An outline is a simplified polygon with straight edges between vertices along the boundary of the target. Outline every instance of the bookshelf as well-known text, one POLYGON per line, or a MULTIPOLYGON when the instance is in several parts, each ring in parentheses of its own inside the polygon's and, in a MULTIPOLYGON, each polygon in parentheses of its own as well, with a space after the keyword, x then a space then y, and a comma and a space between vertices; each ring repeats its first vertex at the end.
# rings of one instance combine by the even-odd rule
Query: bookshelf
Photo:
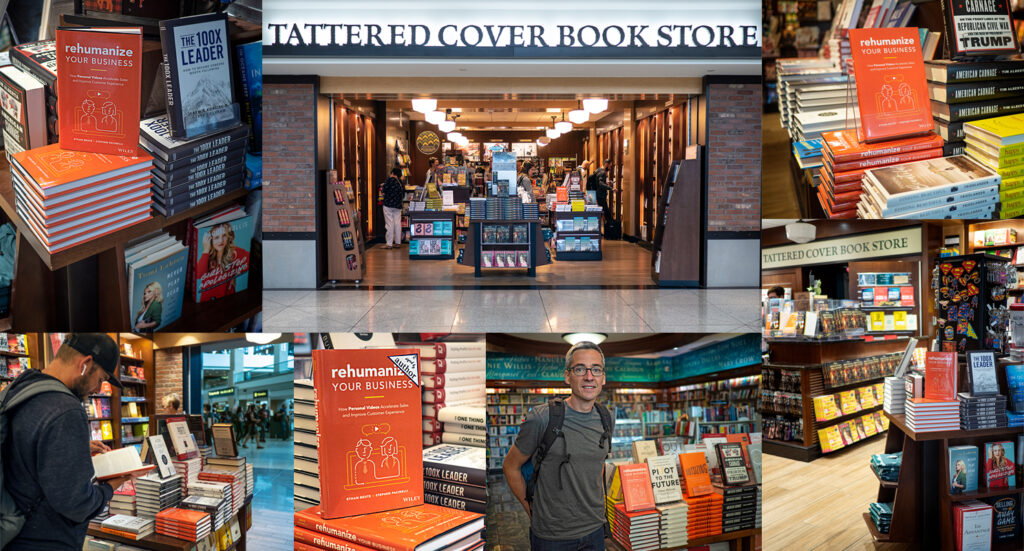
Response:
POLYGON ((128 445, 141 444, 144 437, 155 434, 155 425, 152 421, 160 405, 155 403, 155 370, 153 344, 150 339, 131 334, 111 334, 120 348, 120 371, 117 377, 124 387, 121 391, 113 387, 110 399, 110 410, 114 427, 112 447, 116 448, 128 445), (128 354, 127 347, 132 353, 128 354))
POLYGON ((696 287, 700 282, 700 263, 693 260, 701 255, 701 217, 699 211, 701 200, 700 180, 702 148, 697 147, 696 157, 674 162, 667 170, 657 211, 660 222, 653 235, 652 278, 659 286, 696 287))
POLYGON ((408 214, 410 234, 409 241, 409 260, 424 260, 453 259, 455 255, 456 213, 452 211, 410 211, 408 214))
MULTIPOLYGON (((518 220, 470 220, 467 241, 462 257, 461 263, 474 266, 475 277, 482 277, 484 270, 507 269, 525 269, 517 262, 517 267, 511 268, 504 266, 495 266, 493 260, 489 266, 484 258, 488 252, 492 255, 496 252, 527 252, 527 267, 525 267, 528 277, 535 277, 537 267, 550 263, 546 249, 543 245, 541 225, 539 220, 516 219, 518 220), (484 239, 486 228, 491 227, 512 227, 518 225, 527 225, 527 242, 490 242, 484 239)), ((513 235, 511 229, 508 234, 513 235)))
MULTIPOLYGON (((49 253, 15 210, 15 201, 8 160, 4 156, 0 161, 0 208, 17 230, 15 274, 11 291, 11 316, 0 321, 0 328, 13 326, 23 331, 42 331, 58 329, 86 330, 99 328, 129 330, 132 325, 128 302, 128 285, 125 263, 125 249, 128 242, 163 229, 181 238, 187 231, 188 220, 225 207, 246 197, 250 190, 240 189, 176 215, 165 217, 156 213, 148 220, 58 252, 49 253), (86 285, 95 285, 95 293, 80 293, 86 285)), ((250 259, 250 289, 235 294, 233 300, 196 304, 186 298, 181 319, 171 326, 187 327, 191 330, 221 331, 231 328, 217 323, 225 318, 246 320, 261 311, 262 261, 258 248, 254 246, 250 259)))
POLYGON ((918 335, 921 321, 921 302, 918 297, 920 287, 918 279, 919 269, 919 262, 891 261, 848 262, 849 278, 849 297, 862 302, 859 309, 867 314, 869 318, 866 335, 873 336, 911 336, 918 335), (900 291, 902 298, 893 300, 877 295, 882 292, 895 292, 900 291), (904 319, 905 329, 899 329, 899 317, 904 319), (876 321, 882 323, 882 330, 875 327, 876 321), (872 298, 871 302, 866 301, 865 292, 872 298))
POLYGON ((574 212, 570 211, 555 211, 553 214, 556 227, 556 243, 555 254, 557 260, 570 261, 598 261, 602 259, 603 248, 602 235, 602 226, 603 216, 601 212, 593 211, 574 212), (557 229, 561 226, 573 229, 557 229))
POLYGON ((332 228, 327 234, 328 266, 328 279, 333 280, 360 282, 365 276, 365 246, 359 212, 354 202, 356 197, 350 180, 338 181, 336 171, 327 171, 326 176, 327 180, 325 204, 327 204, 328 227, 332 228))

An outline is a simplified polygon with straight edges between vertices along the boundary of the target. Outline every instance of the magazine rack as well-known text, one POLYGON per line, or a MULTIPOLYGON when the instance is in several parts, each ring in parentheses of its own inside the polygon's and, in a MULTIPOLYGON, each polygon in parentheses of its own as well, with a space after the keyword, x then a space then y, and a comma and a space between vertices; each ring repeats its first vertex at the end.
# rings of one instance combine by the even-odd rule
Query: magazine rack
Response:
POLYGON ((354 204, 354 192, 350 181, 337 181, 337 171, 326 171, 327 180, 325 204, 328 205, 328 227, 332 229, 327 232, 328 266, 328 279, 333 280, 360 282, 365 276, 365 245, 362 234, 359 213, 354 204))

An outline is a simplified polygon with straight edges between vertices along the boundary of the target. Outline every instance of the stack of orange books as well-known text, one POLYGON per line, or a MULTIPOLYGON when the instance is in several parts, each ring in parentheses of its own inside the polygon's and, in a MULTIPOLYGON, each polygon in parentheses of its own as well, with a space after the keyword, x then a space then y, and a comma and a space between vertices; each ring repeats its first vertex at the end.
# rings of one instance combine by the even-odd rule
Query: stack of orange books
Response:
POLYGON ((212 522, 209 514, 193 510, 177 508, 171 508, 160 512, 156 516, 156 533, 180 539, 197 542, 207 537, 212 529, 212 522))
POLYGON ((687 535, 689 541, 721 534, 723 521, 722 508, 724 500, 722 495, 714 493, 696 497, 683 497, 688 506, 687 535))
POLYGON ((483 548, 484 515, 452 509, 428 504, 336 519, 324 519, 320 505, 294 513, 294 523, 295 548, 317 551, 323 549, 353 551, 362 551, 370 549, 387 549, 393 551, 474 551, 483 548))

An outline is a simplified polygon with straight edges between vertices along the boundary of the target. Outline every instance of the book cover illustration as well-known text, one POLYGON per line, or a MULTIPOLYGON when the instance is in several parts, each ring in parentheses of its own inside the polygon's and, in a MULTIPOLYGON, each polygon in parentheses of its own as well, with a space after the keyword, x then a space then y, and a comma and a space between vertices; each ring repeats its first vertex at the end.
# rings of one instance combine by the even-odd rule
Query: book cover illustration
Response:
MULTIPOLYGON (((999 179, 996 174, 966 156, 956 156, 930 159, 898 165, 874 169, 869 172, 882 187, 884 192, 890 197, 902 194, 910 194, 938 188, 950 188, 975 182, 979 184, 973 188, 997 184, 999 179)), ((967 190, 963 188, 958 191, 967 190)))
POLYGON ((648 468, 646 464, 625 464, 618 467, 623 491, 623 496, 626 512, 633 512, 654 508, 655 498, 648 468))
POLYGON ((59 143, 63 149, 120 155, 135 155, 139 141, 138 115, 140 111, 142 42, 141 28, 62 28, 56 30, 58 75, 58 87, 65 91, 58 98, 59 143))
POLYGON ((248 281, 250 258, 249 250, 254 230, 253 216, 240 210, 226 219, 213 219, 207 224, 197 224, 194 270, 195 291, 194 295, 196 302, 204 302, 242 291, 248 288, 248 281))
POLYGON ((314 381, 317 389, 320 451, 319 468, 322 504, 325 518, 335 518, 415 506, 423 503, 423 463, 418 349, 383 349, 379 350, 314 350, 314 381))
POLYGON ((928 132, 933 128, 922 56, 920 48, 918 30, 911 28, 850 29, 850 42, 855 72, 857 76, 857 96, 862 125, 861 130, 865 142, 873 142, 928 132))
POLYGON ((164 53, 167 105, 173 136, 177 138, 198 135, 218 128, 220 124, 238 120, 237 106, 234 102, 228 40, 227 19, 226 14, 206 14, 160 22, 161 43, 164 53))
POLYGON ((17 68, 11 66, 0 68, 0 109, 2 113, 3 143, 8 153, 14 153, 46 145, 46 115, 44 86, 41 82, 17 68))
POLYGON ((164 243, 158 250, 144 249, 126 257, 128 267, 130 306, 133 318, 133 330, 141 332, 150 332, 158 330, 180 317, 185 294, 188 259, 188 248, 173 239, 164 243))

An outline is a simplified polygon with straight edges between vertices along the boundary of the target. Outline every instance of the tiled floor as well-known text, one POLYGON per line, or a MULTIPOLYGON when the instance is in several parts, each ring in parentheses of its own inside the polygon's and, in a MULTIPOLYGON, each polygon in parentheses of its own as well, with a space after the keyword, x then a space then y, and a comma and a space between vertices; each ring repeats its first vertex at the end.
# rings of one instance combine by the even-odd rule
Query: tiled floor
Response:
POLYGON ((760 330, 760 291, 755 289, 726 289, 704 290, 677 289, 573 290, 365 290, 263 291, 264 331, 354 331, 479 332, 496 331, 549 332, 572 331, 634 332, 662 331, 669 332, 755 332, 760 330))
POLYGON ((258 449, 252 442, 248 448, 241 447, 240 451, 254 467, 255 481, 253 500, 253 524, 246 537, 248 549, 269 550, 293 550, 293 534, 291 528, 293 522, 293 446, 291 440, 268 439, 263 445, 265 449, 258 449))

